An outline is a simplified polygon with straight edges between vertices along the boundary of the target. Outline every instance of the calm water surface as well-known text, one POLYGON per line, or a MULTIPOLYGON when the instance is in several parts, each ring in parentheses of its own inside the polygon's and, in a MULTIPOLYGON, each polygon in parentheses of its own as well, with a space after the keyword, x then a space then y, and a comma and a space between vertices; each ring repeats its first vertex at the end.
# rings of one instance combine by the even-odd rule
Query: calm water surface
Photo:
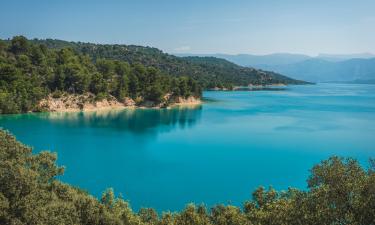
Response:
POLYGON ((121 193, 136 210, 142 207, 154 207, 160 211, 181 209, 187 203, 192 202, 199 203, 204 202, 209 206, 218 203, 229 203, 238 205, 251 197, 251 192, 259 185, 267 186, 271 185, 279 190, 291 187, 305 188, 310 168, 315 164, 332 155, 357 157, 365 166, 369 157, 375 157, 375 85, 319 84, 308 86, 290 86, 285 90, 244 92, 205 92, 206 104, 193 108, 180 108, 157 110, 147 109, 84 113, 46 113, 0 116, 0 126, 11 131, 22 142, 35 147, 36 151, 48 149, 58 152, 58 164, 67 166, 65 175, 60 179, 85 189, 98 197, 106 187, 113 187, 117 193, 121 193))

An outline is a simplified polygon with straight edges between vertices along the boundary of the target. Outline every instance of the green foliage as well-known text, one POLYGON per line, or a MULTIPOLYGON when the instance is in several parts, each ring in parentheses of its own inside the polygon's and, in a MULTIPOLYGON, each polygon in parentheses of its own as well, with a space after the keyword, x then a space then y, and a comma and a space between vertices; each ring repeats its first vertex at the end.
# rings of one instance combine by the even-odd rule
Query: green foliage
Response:
POLYGON ((267 189, 260 187, 253 192, 253 199, 244 203, 243 207, 227 205, 216 205, 208 211, 204 205, 189 204, 180 212, 173 213, 165 212, 159 217, 155 210, 151 208, 141 208, 137 214, 122 197, 116 197, 113 190, 109 189, 104 192, 100 201, 85 192, 57 180, 56 176, 62 176, 63 168, 56 165, 56 155, 48 152, 32 154, 32 149, 20 143, 11 135, 0 129, 0 224, 29 224, 33 225, 46 224, 124 225, 294 225, 339 224, 362 225, 375 225, 375 160, 370 161, 370 167, 366 170, 362 168, 356 160, 349 158, 345 159, 336 157, 332 157, 313 167, 308 182, 308 189, 304 191, 290 188, 286 191, 277 191, 272 188, 267 189))
POLYGON ((178 57, 164 53, 155 48, 128 45, 102 45, 80 42, 76 43, 50 39, 44 40, 28 40, 22 36, 17 36, 9 41, 0 41, 0 113, 15 113, 39 110, 38 102, 54 91, 58 91, 76 94, 82 94, 90 92, 100 97, 112 95, 122 102, 126 96, 132 98, 141 105, 145 101, 152 101, 156 103, 161 103, 166 95, 181 97, 200 97, 203 88, 225 88, 230 90, 235 86, 245 86, 251 84, 257 84, 262 85, 278 83, 291 84, 300 84, 304 82, 294 80, 279 74, 239 66, 222 59, 211 57, 178 57))
POLYGON ((157 102, 161 102, 164 95, 164 93, 161 86, 159 85, 152 85, 151 87, 147 87, 146 89, 147 95, 145 97, 150 100, 153 101, 157 102))
POLYGON ((213 57, 178 57, 164 53, 158 49, 154 48, 131 45, 109 45, 75 42, 69 42, 58 40, 47 39, 45 40, 33 40, 34 43, 43 44, 54 49, 58 49, 70 47, 81 53, 89 55, 95 59, 99 59, 103 58, 124 61, 133 64, 139 63, 147 67, 153 67, 159 69, 162 73, 175 76, 187 76, 197 81, 204 88, 208 88, 217 87, 230 89, 234 86, 243 86, 261 84, 265 85, 278 83, 291 84, 303 84, 305 82, 292 79, 273 72, 263 71, 245 67, 241 67, 226 60, 213 57))
POLYGON ((27 52, 29 48, 29 44, 27 39, 25 37, 21 36, 16 36, 11 40, 10 51, 17 55, 23 53, 27 52))
POLYGON ((141 208, 138 213, 138 215, 143 223, 145 223, 151 225, 157 225, 159 222, 159 220, 157 212, 152 208, 141 208))
MULTIPOLYGON (((106 59, 98 55, 90 56, 68 45, 62 48, 48 49, 45 44, 50 46, 50 42, 42 43, 28 40, 21 36, 16 36, 10 41, 0 42, 0 114, 7 113, 18 113, 39 110, 38 103, 49 94, 54 93, 53 97, 58 97, 56 93, 83 94, 90 92, 96 95, 96 101, 113 95, 119 101, 123 101, 125 97, 136 98, 160 103, 167 94, 179 95, 180 91, 178 87, 172 85, 173 83, 188 80, 184 77, 171 76, 145 63, 137 62, 127 62, 123 60, 106 59)), ((186 97, 193 95, 197 97, 201 96, 201 87, 193 80, 189 79, 189 81, 181 92, 186 97)))

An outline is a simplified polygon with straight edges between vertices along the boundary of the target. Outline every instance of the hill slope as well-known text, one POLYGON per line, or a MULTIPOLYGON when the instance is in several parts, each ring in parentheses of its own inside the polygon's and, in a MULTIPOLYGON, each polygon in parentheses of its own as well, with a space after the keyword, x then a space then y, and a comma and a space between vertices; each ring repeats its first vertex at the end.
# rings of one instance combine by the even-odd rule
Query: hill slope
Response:
POLYGON ((248 67, 253 67, 257 68, 258 65, 277 65, 294 63, 303 61, 312 58, 309 56, 301 54, 278 53, 274 53, 276 54, 263 55, 241 54, 232 55, 230 54, 200 54, 196 55, 192 54, 176 54, 181 57, 186 56, 196 56, 215 57, 225 59, 238 65, 248 67))
POLYGON ((0 41, 0 113, 16 113, 32 111, 70 109, 82 109, 93 106, 104 105, 108 106, 117 105, 146 105, 152 107, 156 106, 165 107, 174 103, 180 103, 186 99, 199 98, 201 94, 201 86, 190 77, 182 76, 177 77, 168 75, 155 68, 138 63, 130 64, 124 61, 105 59, 99 59, 93 60, 90 56, 82 54, 70 48, 50 49, 43 45, 32 43, 22 36, 18 36, 7 42, 0 41))
POLYGON ((45 40, 33 40, 34 43, 43 44, 50 48, 57 48, 70 47, 81 53, 90 55, 94 60, 101 58, 120 60, 125 61, 131 64, 140 63, 146 66, 152 66, 158 68, 164 73, 171 75, 180 76, 186 75, 195 79, 205 88, 221 86, 228 87, 235 85, 264 84, 274 84, 278 83, 291 84, 304 84, 305 82, 292 79, 276 73, 271 72, 261 71, 256 69, 239 66, 226 60, 220 59, 213 57, 177 57, 173 55, 167 54, 156 48, 131 45, 120 45, 98 44, 75 42, 70 42, 58 40, 47 39, 45 40))

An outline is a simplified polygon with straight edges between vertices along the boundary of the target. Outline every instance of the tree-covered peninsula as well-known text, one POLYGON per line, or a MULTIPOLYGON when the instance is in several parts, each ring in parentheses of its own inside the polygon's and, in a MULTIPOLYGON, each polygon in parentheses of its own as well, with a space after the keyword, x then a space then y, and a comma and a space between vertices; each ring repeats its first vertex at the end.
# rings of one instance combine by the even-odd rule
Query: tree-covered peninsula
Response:
POLYGON ((239 66, 222 59, 211 57, 178 57, 164 53, 156 48, 128 45, 110 45, 63 41, 50 39, 42 40, 35 39, 29 40, 22 36, 17 36, 9 40, 0 40, 0 114, 9 113, 17 113, 33 111, 63 111, 89 109, 94 109, 100 106, 116 107, 121 106, 165 107, 171 104, 185 102, 189 103, 199 101, 203 89, 215 88, 230 89, 235 86, 283 84, 304 84, 305 82, 296 80, 274 73, 239 66))
POLYGON ((99 200, 81 189, 59 181, 57 177, 63 174, 64 168, 56 165, 56 155, 46 151, 36 154, 32 154, 32 149, 19 142, 11 135, 5 131, 0 130, 0 224, 19 225, 23 224, 34 225, 48 225, 52 224, 67 225, 188 225, 311 225, 321 224, 332 225, 340 224, 363 225, 375 225, 375 161, 370 162, 370 167, 364 170, 355 159, 333 157, 313 167, 308 181, 308 187, 305 191, 291 188, 285 191, 277 191, 271 188, 267 189, 260 187, 253 192, 251 200, 245 201, 242 207, 230 205, 216 205, 209 209, 202 205, 188 204, 181 212, 166 212, 159 214, 153 208, 142 208, 137 212, 133 211, 127 201, 120 197, 116 197, 111 189, 106 190, 99 200))
POLYGON ((63 102, 68 107, 83 107, 87 104, 105 100, 105 104, 116 104, 155 106, 163 106, 192 97, 199 99, 201 95, 201 87, 193 78, 186 76, 170 76, 153 67, 137 62, 131 63, 121 60, 114 60, 102 58, 93 58, 87 54, 81 53, 68 46, 60 49, 51 49, 42 44, 36 44, 21 36, 18 36, 9 41, 0 41, 0 113, 16 113, 34 111, 48 110, 51 105, 63 102))
POLYGON ((260 85, 285 84, 306 84, 307 82, 292 79, 277 73, 240 66, 223 59, 212 57, 179 57, 165 53, 156 48, 133 45, 113 44, 98 44, 78 42, 69 42, 60 40, 50 39, 42 40, 33 38, 32 43, 42 44, 53 49, 59 49, 69 47, 81 53, 86 54, 95 59, 102 58, 125 61, 131 64, 136 63, 157 68, 164 73, 173 76, 188 76, 199 82, 204 89, 215 88, 223 88, 230 89, 234 86, 260 85))

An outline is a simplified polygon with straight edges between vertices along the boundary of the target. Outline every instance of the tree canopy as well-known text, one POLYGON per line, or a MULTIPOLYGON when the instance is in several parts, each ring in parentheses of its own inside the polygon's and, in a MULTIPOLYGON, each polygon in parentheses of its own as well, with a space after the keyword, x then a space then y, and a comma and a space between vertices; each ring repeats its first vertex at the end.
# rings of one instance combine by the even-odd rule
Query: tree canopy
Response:
POLYGON ((77 42, 69 42, 60 40, 48 39, 44 40, 34 39, 32 42, 45 45, 49 48, 58 49, 69 47, 77 51, 91 56, 93 59, 102 58, 118 60, 127 62, 131 64, 136 63, 140 63, 146 66, 151 66, 157 68, 164 73, 175 76, 189 76, 199 83, 204 89, 216 87, 229 89, 235 86, 246 86, 250 84, 257 85, 265 85, 281 83, 286 84, 305 84, 306 82, 295 80, 277 73, 267 71, 263 71, 252 68, 244 67, 235 64, 223 59, 212 57, 177 57, 173 55, 167 54, 156 48, 132 45, 106 44, 97 44, 77 42))
POLYGON ((202 88, 191 77, 183 76, 172 76, 164 73, 156 68, 139 62, 129 63, 125 61, 94 57, 80 52, 69 46, 57 49, 48 48, 45 44, 32 42, 21 36, 16 36, 10 41, 0 41, 0 113, 17 113, 38 110, 37 103, 49 94, 65 92, 74 94, 93 93, 99 98, 113 96, 120 101, 127 97, 153 101, 160 101, 167 94, 187 97, 191 96, 200 97, 202 88))

